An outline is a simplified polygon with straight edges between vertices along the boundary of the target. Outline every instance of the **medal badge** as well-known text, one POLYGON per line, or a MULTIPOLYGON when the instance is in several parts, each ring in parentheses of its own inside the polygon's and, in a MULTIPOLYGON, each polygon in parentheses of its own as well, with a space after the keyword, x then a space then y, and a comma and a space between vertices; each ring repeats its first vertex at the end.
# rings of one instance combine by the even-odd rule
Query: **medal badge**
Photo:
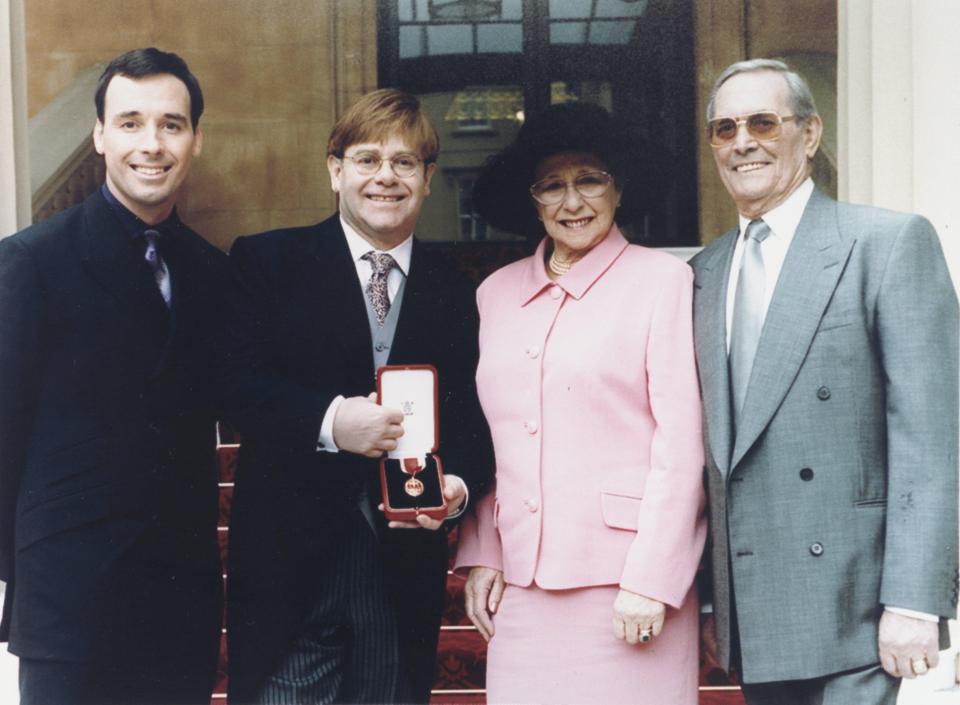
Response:
POLYGON ((416 459, 404 459, 402 466, 403 470, 412 476, 405 482, 404 487, 406 493, 412 497, 419 497, 424 491, 424 483, 415 477, 423 468, 416 459))

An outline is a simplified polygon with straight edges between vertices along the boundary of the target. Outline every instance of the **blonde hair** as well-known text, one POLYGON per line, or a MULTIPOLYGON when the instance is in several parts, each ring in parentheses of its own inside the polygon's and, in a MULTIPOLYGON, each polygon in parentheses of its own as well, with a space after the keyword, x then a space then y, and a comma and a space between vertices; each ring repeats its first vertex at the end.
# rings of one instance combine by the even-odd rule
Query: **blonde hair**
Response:
POLYGON ((439 150, 439 139, 435 129, 417 97, 395 89, 380 89, 366 94, 352 104, 336 123, 328 139, 327 154, 342 159, 347 148, 354 144, 384 141, 397 134, 411 145, 426 164, 435 163, 439 150))

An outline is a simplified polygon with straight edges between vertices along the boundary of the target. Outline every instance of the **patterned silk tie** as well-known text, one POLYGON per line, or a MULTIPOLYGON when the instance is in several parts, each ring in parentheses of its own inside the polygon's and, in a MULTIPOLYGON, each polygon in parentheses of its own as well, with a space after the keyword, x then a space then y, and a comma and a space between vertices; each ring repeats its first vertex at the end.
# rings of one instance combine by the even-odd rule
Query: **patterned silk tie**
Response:
POLYGON ((170 274, 166 264, 160 255, 157 245, 158 239, 162 237, 162 233, 154 229, 146 229, 143 233, 146 243, 146 248, 144 258, 151 268, 157 285, 164 300, 169 309, 171 300, 171 289, 170 274))
POLYGON ((379 324, 382 326, 390 310, 390 302, 387 283, 389 272, 398 265, 391 255, 384 253, 379 253, 371 251, 363 255, 362 259, 371 262, 372 273, 365 289, 368 298, 373 308, 379 324))
POLYGON ((765 289, 765 275, 761 244, 771 233, 770 229, 761 218, 750 222, 746 230, 743 254, 736 291, 732 324, 729 357, 728 361, 735 423, 739 422, 764 319, 763 309, 765 289))

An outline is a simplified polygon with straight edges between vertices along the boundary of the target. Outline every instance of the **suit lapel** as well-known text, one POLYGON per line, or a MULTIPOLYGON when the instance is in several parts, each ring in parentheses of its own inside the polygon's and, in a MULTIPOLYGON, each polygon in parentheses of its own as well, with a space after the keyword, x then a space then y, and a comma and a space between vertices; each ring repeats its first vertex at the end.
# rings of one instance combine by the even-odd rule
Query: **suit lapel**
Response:
POLYGON ((726 345, 726 302, 729 273, 738 230, 734 229, 724 234, 709 258, 702 263, 698 263, 695 284, 697 291, 695 310, 695 343, 704 402, 706 433, 710 452, 721 473, 726 474, 729 468, 732 442, 732 426, 729 379, 726 345))
POLYGON ((351 368, 362 360, 364 371, 373 371, 373 346, 366 309, 365 298, 357 277, 356 268, 339 221, 340 215, 336 214, 318 226, 318 234, 311 240, 315 244, 314 259, 318 283, 323 292, 317 300, 327 305, 316 307, 325 317, 329 316, 329 327, 326 321, 317 321, 317 328, 332 336, 337 345, 351 364, 351 368))
POLYGON ((425 313, 424 308, 431 299, 430 290, 432 279, 428 260, 429 255, 415 238, 400 312, 388 360, 389 364, 396 364, 400 361, 409 361, 418 362, 417 350, 422 348, 421 336, 425 334, 418 325, 418 321, 431 319, 425 313))
POLYGON ((855 240, 843 240, 837 224, 835 203, 815 190, 811 196, 785 259, 766 317, 745 399, 730 466, 735 468, 769 423, 793 382, 806 356, 826 307, 836 287, 855 240))
POLYGON ((101 194, 96 192, 86 200, 84 207, 84 229, 80 234, 81 244, 80 248, 82 264, 93 277, 114 299, 126 324, 139 335, 146 335, 155 346, 161 347, 166 340, 169 313, 148 268, 101 194))

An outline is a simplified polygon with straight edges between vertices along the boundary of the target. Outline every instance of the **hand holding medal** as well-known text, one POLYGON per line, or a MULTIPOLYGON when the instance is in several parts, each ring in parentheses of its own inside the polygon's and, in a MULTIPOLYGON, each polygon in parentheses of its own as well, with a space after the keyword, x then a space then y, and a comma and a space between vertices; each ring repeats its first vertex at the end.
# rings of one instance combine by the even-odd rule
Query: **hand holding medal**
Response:
POLYGON ((377 372, 378 403, 384 406, 399 409, 403 413, 402 432, 395 445, 380 462, 380 474, 383 503, 381 508, 393 528, 438 528, 449 513, 448 492, 453 492, 457 500, 453 507, 459 507, 465 487, 461 479, 455 477, 455 482, 445 483, 440 457, 436 453, 439 438, 437 372, 432 366, 415 365, 411 366, 383 366, 377 372))
MULTIPOLYGON (((467 490, 464 481, 456 475, 446 474, 443 477, 443 495, 447 505, 447 516, 457 514, 467 497, 467 490)), ((434 518, 429 515, 423 513, 416 515, 412 521, 393 520, 388 522, 388 527, 392 529, 421 529, 438 530, 443 524, 443 519, 434 518)), ((381 502, 379 509, 384 511, 384 506, 381 502)))

